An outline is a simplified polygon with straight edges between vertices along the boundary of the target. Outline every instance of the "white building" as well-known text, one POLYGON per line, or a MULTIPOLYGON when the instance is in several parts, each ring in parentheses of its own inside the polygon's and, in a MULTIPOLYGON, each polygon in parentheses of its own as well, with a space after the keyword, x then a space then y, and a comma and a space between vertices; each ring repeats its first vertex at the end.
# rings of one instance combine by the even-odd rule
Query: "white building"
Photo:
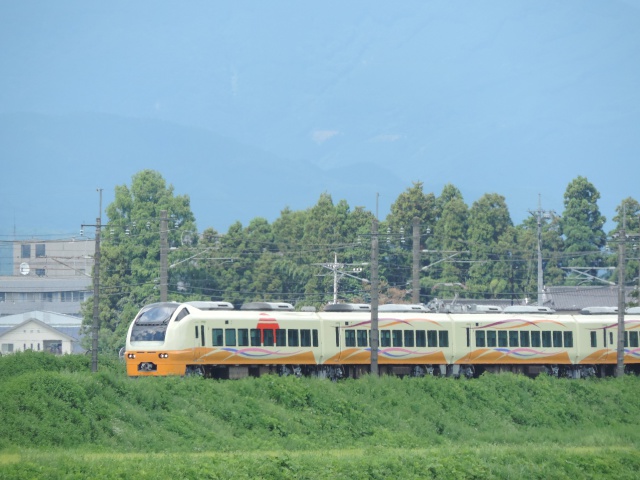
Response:
POLYGON ((43 310, 79 316, 81 303, 93 294, 92 270, 94 261, 95 241, 86 239, 72 240, 17 240, 0 242, 0 317, 37 310, 43 310))
POLYGON ((83 353, 84 351, 80 344, 80 331, 82 319, 78 317, 51 312, 34 311, 13 315, 0 317, 0 351, 3 355, 27 350, 42 351, 58 354, 83 353))

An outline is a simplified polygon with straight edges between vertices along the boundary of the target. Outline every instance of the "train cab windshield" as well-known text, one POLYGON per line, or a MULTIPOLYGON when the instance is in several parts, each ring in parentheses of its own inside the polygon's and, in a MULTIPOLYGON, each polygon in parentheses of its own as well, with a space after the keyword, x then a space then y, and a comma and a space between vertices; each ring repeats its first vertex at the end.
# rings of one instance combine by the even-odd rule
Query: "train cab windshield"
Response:
POLYGON ((157 303, 148 306, 142 309, 136 318, 131 333, 131 341, 164 341, 167 326, 173 314, 180 305, 179 303, 157 303))

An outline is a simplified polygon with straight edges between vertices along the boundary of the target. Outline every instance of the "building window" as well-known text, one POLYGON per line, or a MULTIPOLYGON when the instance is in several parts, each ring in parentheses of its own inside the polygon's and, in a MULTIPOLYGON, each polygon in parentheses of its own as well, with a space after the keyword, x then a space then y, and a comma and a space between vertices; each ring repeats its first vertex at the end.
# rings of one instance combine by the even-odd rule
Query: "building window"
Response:
POLYGON ((45 244, 36 244, 35 253, 37 258, 41 258, 46 256, 45 249, 45 244))
POLYGON ((44 351, 56 354, 62 354, 62 342, 59 340, 44 340, 43 345, 43 347, 44 351))
POLYGON ((9 343, 3 343, 1 346, 1 353, 4 354, 13 353, 14 349, 14 348, 13 344, 9 343))
POLYGON ((31 245, 29 244, 24 244, 22 245, 21 246, 21 258, 30 258, 31 256, 31 245))
POLYGON ((5 292, 0 292, 0 302, 5 302, 5 292))
POLYGON ((68 291, 66 292, 60 292, 61 302, 71 302, 73 299, 73 292, 68 291))

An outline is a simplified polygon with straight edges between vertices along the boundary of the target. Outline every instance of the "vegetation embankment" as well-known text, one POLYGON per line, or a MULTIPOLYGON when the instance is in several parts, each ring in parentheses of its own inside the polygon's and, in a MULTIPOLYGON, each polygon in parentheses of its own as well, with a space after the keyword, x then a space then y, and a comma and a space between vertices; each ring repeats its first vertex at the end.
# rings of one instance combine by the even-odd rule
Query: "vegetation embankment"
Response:
POLYGON ((640 467, 638 416, 640 409, 640 380, 636 378, 573 381, 543 377, 533 379, 511 375, 488 375, 472 381, 437 378, 365 378, 334 383, 324 380, 270 376, 233 381, 215 381, 198 378, 160 378, 128 379, 120 363, 103 357, 99 372, 91 375, 88 357, 61 357, 29 352, 0 357, 0 478, 88 477, 123 478, 130 475, 145 478, 169 474, 185 478, 516 478, 533 475, 538 478, 632 478, 640 467))

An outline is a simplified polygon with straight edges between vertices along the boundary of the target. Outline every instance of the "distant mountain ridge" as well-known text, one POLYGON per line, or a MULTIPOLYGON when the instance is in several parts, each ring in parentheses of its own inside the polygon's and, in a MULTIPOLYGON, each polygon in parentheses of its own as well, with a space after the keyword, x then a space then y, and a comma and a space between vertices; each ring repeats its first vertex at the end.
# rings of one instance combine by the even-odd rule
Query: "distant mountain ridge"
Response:
POLYGON ((258 148, 198 128, 176 125, 166 121, 128 118, 102 114, 84 114, 57 116, 33 114, 0 114, 0 157, 8 168, 15 173, 2 190, 4 211, 0 234, 9 235, 12 231, 12 213, 19 229, 31 229, 35 232, 48 233, 61 230, 76 231, 82 223, 93 223, 98 213, 98 197, 95 188, 104 188, 103 208, 112 200, 115 185, 130 185, 131 177, 138 171, 149 168, 159 171, 167 182, 175 186, 175 194, 188 195, 200 229, 211 227, 223 232, 236 220, 246 225, 254 217, 264 217, 272 222, 286 206, 296 210, 313 206, 324 191, 331 194, 335 202, 345 198, 352 207, 375 203, 375 184, 378 178, 384 178, 391 191, 401 192, 406 187, 390 172, 370 164, 352 165, 324 170, 307 161, 284 159, 258 148), (27 206, 36 203, 35 216, 27 206))

